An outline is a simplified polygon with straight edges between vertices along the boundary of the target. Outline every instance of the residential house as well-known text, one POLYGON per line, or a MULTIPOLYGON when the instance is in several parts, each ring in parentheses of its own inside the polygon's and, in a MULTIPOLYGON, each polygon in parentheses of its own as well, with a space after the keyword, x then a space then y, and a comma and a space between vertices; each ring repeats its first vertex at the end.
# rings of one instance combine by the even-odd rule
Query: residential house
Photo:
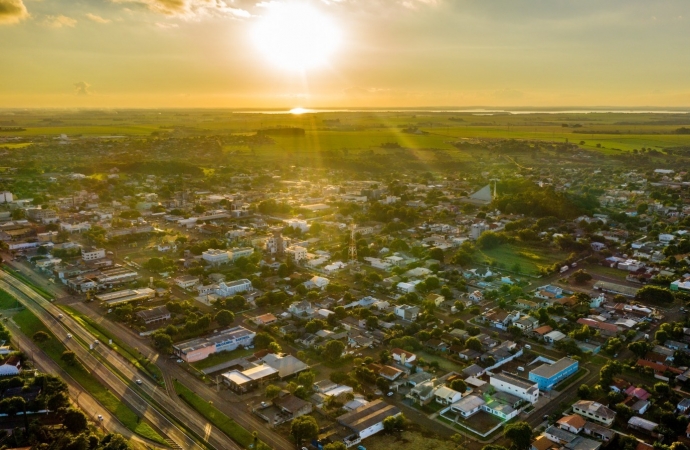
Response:
POLYGON ((576 413, 584 417, 595 421, 607 426, 611 426, 615 417, 616 413, 607 407, 597 402, 586 400, 580 400, 574 404, 572 408, 574 413, 576 413))
POLYGON ((402 365, 409 366, 416 362, 417 358, 415 354, 399 348, 395 348, 391 350, 391 356, 393 360, 402 365))
POLYGON ((445 405, 450 405, 459 401, 462 397, 462 393, 461 393, 446 386, 439 386, 434 392, 435 402, 445 405))
POLYGON ((394 310, 395 315, 406 321, 415 321, 420 312, 420 308, 416 306, 402 305, 397 305, 394 310))
POLYGON ((490 385, 494 387, 497 391, 507 392, 533 404, 537 402, 539 394, 539 388, 536 383, 513 374, 502 372, 490 376, 490 385))
POLYGON ((560 428, 575 434, 579 434, 584 428, 586 424, 586 420, 581 416, 576 414, 572 414, 563 417, 556 422, 557 426, 560 428))

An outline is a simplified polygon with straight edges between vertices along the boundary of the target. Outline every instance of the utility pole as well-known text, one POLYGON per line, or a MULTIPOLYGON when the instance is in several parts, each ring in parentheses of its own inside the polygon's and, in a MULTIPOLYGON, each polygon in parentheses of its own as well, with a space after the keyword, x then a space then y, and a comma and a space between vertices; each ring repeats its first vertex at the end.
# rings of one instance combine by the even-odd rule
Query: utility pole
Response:
POLYGON ((350 261, 354 263, 357 261, 357 249, 355 235, 356 226, 353 222, 350 225, 350 240, 348 254, 350 261))

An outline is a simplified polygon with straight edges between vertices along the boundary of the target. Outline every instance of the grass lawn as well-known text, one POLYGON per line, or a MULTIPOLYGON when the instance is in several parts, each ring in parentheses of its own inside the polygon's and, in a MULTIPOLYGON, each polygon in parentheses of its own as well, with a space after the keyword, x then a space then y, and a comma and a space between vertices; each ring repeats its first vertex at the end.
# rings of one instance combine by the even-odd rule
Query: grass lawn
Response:
POLYGON ((5 291, 0 288, 0 310, 16 308, 22 305, 18 303, 17 299, 5 291))
POLYGON ((24 143, 6 143, 0 144, 0 148, 17 149, 23 148, 33 144, 31 143, 28 142, 24 143))
POLYGON ((450 361, 442 356, 431 354, 425 351, 421 350, 416 352, 419 358, 429 362, 435 361, 438 362, 440 368, 449 371, 459 371, 461 366, 457 364, 450 361))
POLYGON ((489 250, 479 250, 479 261, 488 264, 496 262, 499 268, 511 270, 519 264, 521 273, 534 274, 538 274, 540 268, 547 268, 558 262, 565 260, 568 256, 568 253, 546 248, 539 248, 524 246, 513 244, 505 244, 489 250))
POLYGON ((147 373, 160 384, 164 384, 164 378, 159 367, 152 362, 146 359, 135 349, 129 346, 114 336, 104 327, 100 324, 95 322, 90 318, 82 315, 72 308, 64 305, 57 306, 68 314, 93 334, 99 337, 100 341, 105 343, 112 339, 115 350, 123 356, 132 364, 139 369, 147 373))
POLYGON ((257 350, 244 348, 242 349, 238 349, 231 351, 225 351, 209 355, 209 357, 197 362, 191 363, 191 365, 197 369, 202 370, 234 359, 248 356, 254 353, 257 350))
POLYGON ((624 282, 629 272, 615 268, 598 265, 591 264, 584 267, 586 271, 591 274, 597 274, 608 277, 619 279, 624 282))
MULTIPOLYGON (((252 433, 234 421, 224 414, 214 406, 200 397, 175 379, 174 388, 178 395, 214 425, 230 437, 234 441, 246 448, 253 444, 253 438, 252 433)), ((270 450, 270 447, 259 440, 257 446, 258 450, 270 450)))
POLYGON ((13 320, 20 328, 24 334, 30 337, 38 331, 43 331, 50 335, 51 339, 40 345, 44 352, 59 365, 91 395, 99 401, 104 407, 118 418, 123 425, 135 433, 145 438, 163 445, 167 445, 166 441, 148 424, 141 421, 138 415, 111 392, 96 380, 81 364, 72 366, 68 365, 61 360, 61 356, 66 349, 63 345, 41 321, 30 310, 26 309, 13 316, 13 320))

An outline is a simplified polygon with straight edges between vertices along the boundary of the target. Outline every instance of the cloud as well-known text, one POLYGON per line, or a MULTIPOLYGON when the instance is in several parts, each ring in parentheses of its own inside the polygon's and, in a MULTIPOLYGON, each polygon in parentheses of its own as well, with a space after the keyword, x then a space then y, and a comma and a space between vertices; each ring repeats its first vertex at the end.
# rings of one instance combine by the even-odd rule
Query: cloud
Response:
POLYGON ((47 16, 43 23, 48 26, 55 28, 69 27, 74 28, 78 20, 62 15, 58 15, 56 16, 47 16))
POLYGON ((17 23, 22 20, 28 18, 29 14, 22 0, 0 0, 0 24, 10 24, 17 23))
POLYGON ((179 26, 178 24, 172 23, 166 23, 156 22, 155 24, 158 28, 165 29, 178 28, 179 26))
POLYGON ((190 19, 199 18, 205 16, 229 16, 239 18, 247 18, 252 15, 244 9, 229 7, 225 0, 110 0, 115 3, 128 3, 137 4, 145 7, 153 12, 169 16, 178 16, 190 19))
POLYGON ((438 0, 405 0, 401 2, 402 6, 406 8, 415 10, 420 6, 436 6, 441 2, 438 0))
POLYGON ((102 17, 92 13, 86 13, 85 16, 92 21, 97 23, 104 24, 110 23, 111 21, 110 19, 106 19, 102 17))
POLYGON ((90 87, 92 86, 84 81, 79 81, 81 82, 74 83, 75 93, 78 95, 91 95, 90 87))

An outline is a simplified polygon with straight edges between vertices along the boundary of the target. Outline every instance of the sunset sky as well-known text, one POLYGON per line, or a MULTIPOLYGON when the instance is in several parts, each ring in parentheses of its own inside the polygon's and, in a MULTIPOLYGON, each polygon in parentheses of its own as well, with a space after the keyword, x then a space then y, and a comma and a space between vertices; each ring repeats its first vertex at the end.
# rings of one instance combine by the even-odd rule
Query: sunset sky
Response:
POLYGON ((475 106, 690 106, 690 0, 287 0, 281 1, 211 0, 0 0, 0 107, 227 107, 231 108, 475 106))

